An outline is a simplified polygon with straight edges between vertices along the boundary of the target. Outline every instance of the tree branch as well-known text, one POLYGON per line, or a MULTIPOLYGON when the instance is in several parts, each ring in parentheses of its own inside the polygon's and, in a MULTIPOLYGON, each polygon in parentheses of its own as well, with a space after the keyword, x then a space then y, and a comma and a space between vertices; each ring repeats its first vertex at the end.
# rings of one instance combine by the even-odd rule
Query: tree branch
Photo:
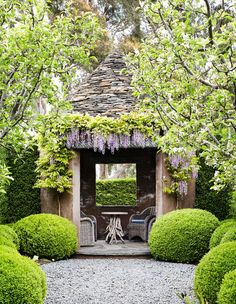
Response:
POLYGON ((20 117, 17 118, 14 123, 9 126, 2 131, 0 135, 0 139, 2 139, 9 133, 10 129, 14 128, 19 122, 23 119, 24 113, 28 104, 40 81, 40 77, 43 70, 43 66, 41 66, 41 67, 36 78, 36 79, 35 83, 28 96, 21 111, 20 117))
POLYGON ((5 84, 7 87, 6 89, 2 90, 1 91, 0 106, 0 108, 1 110, 4 104, 4 100, 6 95, 7 90, 12 82, 13 81, 13 77, 16 71, 18 70, 19 66, 18 64, 18 66, 14 68, 12 72, 10 74, 8 79, 5 83, 5 84))
POLYGON ((204 1, 206 5, 207 10, 208 24, 208 33, 211 45, 215 44, 214 43, 213 36, 213 29, 211 17, 212 17, 211 9, 210 4, 208 0, 204 0, 204 1))
MULTIPOLYGON (((213 84, 201 78, 197 77, 185 63, 182 58, 182 56, 178 53, 176 52, 176 48, 177 47, 173 46, 173 51, 177 58, 179 58, 181 64, 187 72, 188 74, 192 76, 201 83, 214 89, 219 89, 224 88, 218 85, 213 84)), ((165 28, 168 32, 170 35, 172 41, 174 41, 174 38, 173 33, 171 29, 165 21, 160 8, 159 10, 158 8, 158 12, 163 24, 165 28)))

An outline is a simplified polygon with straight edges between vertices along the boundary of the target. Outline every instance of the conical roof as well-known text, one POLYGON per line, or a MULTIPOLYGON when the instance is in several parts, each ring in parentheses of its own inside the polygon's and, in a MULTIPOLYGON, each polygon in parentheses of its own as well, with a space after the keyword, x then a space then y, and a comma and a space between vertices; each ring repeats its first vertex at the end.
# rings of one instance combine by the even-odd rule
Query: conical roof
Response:
POLYGON ((130 112, 133 108, 136 100, 132 95, 132 91, 130 86, 131 80, 131 76, 122 74, 121 72, 126 66, 121 53, 117 52, 113 52, 97 67, 84 83, 83 82, 74 96, 71 101, 75 112, 78 112, 82 114, 86 113, 92 116, 101 115, 111 117, 116 117, 122 114, 130 112))

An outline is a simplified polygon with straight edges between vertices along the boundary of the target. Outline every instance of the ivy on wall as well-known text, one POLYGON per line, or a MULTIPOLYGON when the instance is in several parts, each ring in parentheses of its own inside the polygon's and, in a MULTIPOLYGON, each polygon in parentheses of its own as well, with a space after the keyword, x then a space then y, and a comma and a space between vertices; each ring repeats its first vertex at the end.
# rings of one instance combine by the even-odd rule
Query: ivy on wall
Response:
POLYGON ((118 179, 98 180, 96 182, 96 205, 99 206, 135 206, 136 204, 136 179, 134 178, 116 178, 118 179))
POLYGON ((118 149, 124 145, 120 138, 129 137, 130 143, 143 145, 145 138, 155 138, 159 136, 160 126, 158 119, 154 114, 129 113, 128 115, 122 115, 116 119, 108 117, 100 116, 92 117, 88 115, 72 114, 60 114, 55 115, 51 114, 44 117, 38 125, 38 142, 40 153, 40 157, 37 163, 37 169, 38 179, 36 187, 43 188, 50 188, 55 189, 59 192, 63 192, 71 188, 71 179, 72 173, 69 167, 69 163, 72 159, 74 155, 73 149, 78 148, 78 143, 82 141, 81 134, 89 133, 92 140, 94 150, 98 149, 101 153, 106 149, 118 149), (109 138, 113 137, 113 143, 109 138))

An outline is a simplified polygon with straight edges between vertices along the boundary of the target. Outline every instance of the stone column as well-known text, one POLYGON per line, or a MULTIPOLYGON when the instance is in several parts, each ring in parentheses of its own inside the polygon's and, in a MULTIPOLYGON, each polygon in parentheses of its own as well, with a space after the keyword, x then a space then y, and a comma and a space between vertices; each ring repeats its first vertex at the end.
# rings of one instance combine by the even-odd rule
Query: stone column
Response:
MULTIPOLYGON (((63 193, 59 193, 52 189, 41 189, 41 212, 46 213, 50 213, 58 215, 66 218, 72 221, 77 227, 79 232, 80 226, 80 156, 79 152, 76 152, 76 156, 71 160, 70 167, 73 173, 72 180, 72 188, 68 191, 63 193)), ((78 238, 79 234, 78 232, 78 238)))
POLYGON ((156 204, 157 216, 159 216, 176 209, 177 202, 176 199, 176 195, 164 192, 165 184, 169 184, 168 183, 171 179, 168 171, 165 165, 166 154, 162 153, 163 152, 158 152, 156 156, 156 204))
POLYGON ((80 228, 80 156, 79 152, 76 152, 76 156, 72 161, 72 170, 73 174, 72 185, 72 193, 73 197, 72 202, 72 220, 74 224, 78 227, 78 231, 80 228))
POLYGON ((196 195, 196 181, 193 177, 188 183, 188 190, 187 195, 184 195, 183 198, 180 199, 179 204, 179 208, 193 208, 196 195))
POLYGON ((164 192, 164 188, 171 182, 171 178, 169 173, 165 165, 165 160, 167 156, 163 152, 158 152, 156 158, 156 204, 157 216, 159 216, 166 213, 177 209, 188 208, 193 208, 194 203, 195 199, 195 179, 190 180, 188 184, 188 193, 184 197, 180 199, 177 206, 177 197, 173 194, 169 194, 164 192))

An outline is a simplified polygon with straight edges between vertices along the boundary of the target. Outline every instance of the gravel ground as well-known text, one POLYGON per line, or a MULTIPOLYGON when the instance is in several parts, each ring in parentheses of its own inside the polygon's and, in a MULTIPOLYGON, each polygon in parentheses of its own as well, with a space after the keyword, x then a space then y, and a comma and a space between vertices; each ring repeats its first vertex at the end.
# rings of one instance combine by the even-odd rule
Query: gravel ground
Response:
POLYGON ((71 259, 66 261, 60 261, 43 265, 42 267, 47 274, 48 294, 45 304, 140 304, 179 304, 183 302, 177 297, 176 293, 186 292, 188 295, 192 294, 193 283, 194 265, 160 262, 148 259, 71 259))

